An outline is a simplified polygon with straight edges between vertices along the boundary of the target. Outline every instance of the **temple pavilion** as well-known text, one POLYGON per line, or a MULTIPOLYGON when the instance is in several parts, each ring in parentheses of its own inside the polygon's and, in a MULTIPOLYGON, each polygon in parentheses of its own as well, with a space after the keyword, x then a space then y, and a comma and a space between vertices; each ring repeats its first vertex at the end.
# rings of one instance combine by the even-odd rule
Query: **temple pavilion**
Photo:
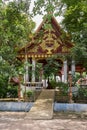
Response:
MULTIPOLYGON (((79 72, 81 74, 83 72, 84 68, 83 69, 82 65, 78 64, 75 65, 75 61, 72 58, 70 59, 65 58, 65 56, 69 55, 71 49, 74 45, 70 40, 69 36, 63 31, 57 21, 54 16, 53 16, 50 21, 44 20, 42 22, 37 29, 34 36, 32 38, 31 36, 31 41, 25 46, 19 50, 19 54, 18 58, 22 60, 20 61, 26 62, 30 62, 28 63, 33 64, 29 67, 26 63, 25 69, 24 82, 28 84, 29 86, 32 82, 32 84, 42 84, 43 78, 43 67, 46 63, 46 59, 49 58, 56 56, 57 56, 56 61, 61 65, 56 76, 58 79, 59 80, 63 82, 67 82, 68 78, 68 74, 71 70, 72 73, 79 72), (42 65, 42 67, 40 71, 39 72, 39 78, 37 78, 37 75, 35 75, 36 64, 38 63, 41 63, 42 65), (48 23, 48 26, 50 22, 50 27, 47 28, 45 27, 48 23), (31 73, 31 74, 29 73, 30 71, 31 73)), ((46 86, 46 81, 43 82, 44 86, 46 86)))

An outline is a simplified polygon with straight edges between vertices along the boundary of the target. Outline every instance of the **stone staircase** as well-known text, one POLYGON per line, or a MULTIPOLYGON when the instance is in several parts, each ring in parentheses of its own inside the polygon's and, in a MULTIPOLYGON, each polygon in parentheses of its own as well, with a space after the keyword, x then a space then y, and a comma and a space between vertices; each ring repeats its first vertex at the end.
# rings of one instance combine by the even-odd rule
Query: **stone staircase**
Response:
POLYGON ((42 90, 42 91, 39 96, 37 100, 35 102, 33 106, 29 112, 27 113, 25 118, 28 119, 52 119, 53 115, 53 110, 54 96, 55 90, 51 90, 45 89, 47 90, 42 90))

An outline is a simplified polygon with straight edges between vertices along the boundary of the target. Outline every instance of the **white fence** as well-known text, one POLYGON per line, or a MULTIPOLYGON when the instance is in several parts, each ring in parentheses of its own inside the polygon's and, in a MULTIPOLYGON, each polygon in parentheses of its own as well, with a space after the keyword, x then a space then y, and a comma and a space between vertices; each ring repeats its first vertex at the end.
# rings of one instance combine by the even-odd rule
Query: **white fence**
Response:
POLYGON ((23 97, 23 94, 26 90, 26 92, 30 90, 32 91, 37 90, 41 90, 43 87, 43 83, 41 82, 27 82, 23 84, 21 84, 21 97, 23 97))

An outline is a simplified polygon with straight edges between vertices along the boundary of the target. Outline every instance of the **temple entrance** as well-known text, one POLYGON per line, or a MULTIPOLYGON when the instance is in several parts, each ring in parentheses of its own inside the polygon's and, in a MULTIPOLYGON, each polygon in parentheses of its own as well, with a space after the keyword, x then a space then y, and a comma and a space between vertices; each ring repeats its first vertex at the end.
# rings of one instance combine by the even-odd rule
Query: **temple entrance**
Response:
POLYGON ((24 85, 30 87, 37 89, 38 88, 47 88, 48 86, 51 87, 51 85, 49 84, 51 80, 55 80, 56 82, 60 81, 66 83, 68 82, 68 75, 70 71, 73 75, 77 71, 81 70, 80 71, 82 74, 83 70, 83 66, 81 65, 75 64, 75 62, 70 56, 70 59, 67 58, 67 55, 69 55, 71 49, 74 45, 67 36, 66 33, 67 32, 62 31, 62 30, 58 23, 54 17, 52 17, 50 23, 52 28, 51 28, 48 29, 44 28, 44 24, 48 21, 43 21, 40 25, 36 31, 34 36, 29 43, 24 47, 19 50, 19 54, 18 57, 21 61, 25 63, 24 70, 25 68, 24 79, 24 85), (78 66, 81 66, 79 70, 78 70, 78 66), (63 38, 63 33, 66 36, 64 37, 63 38))

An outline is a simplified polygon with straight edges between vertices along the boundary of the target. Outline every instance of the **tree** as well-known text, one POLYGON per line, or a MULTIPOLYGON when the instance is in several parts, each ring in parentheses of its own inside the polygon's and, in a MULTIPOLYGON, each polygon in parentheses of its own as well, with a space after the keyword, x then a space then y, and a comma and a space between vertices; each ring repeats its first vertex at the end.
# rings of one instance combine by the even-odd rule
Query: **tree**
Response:
POLYGON ((67 30, 71 36, 72 40, 75 44, 76 45, 72 48, 71 53, 72 51, 72 56, 76 61, 80 61, 81 62, 82 60, 82 63, 87 70, 87 67, 85 63, 87 60, 87 19, 86 21, 87 13, 87 1, 85 0, 84 1, 82 0, 77 1, 73 0, 70 1, 70 2, 67 0, 64 1, 64 0, 62 1, 65 3, 66 1, 66 10, 64 14, 64 19, 62 23, 62 24, 66 31, 67 30))
POLYGON ((3 85, 0 84, 1 86, 5 86, 9 83, 8 82, 10 76, 14 76, 18 74, 18 71, 22 63, 17 59, 17 53, 19 49, 20 48, 29 42, 29 34, 31 34, 33 29, 34 29, 35 25, 35 24, 32 20, 28 14, 24 9, 25 4, 24 3, 23 1, 19 3, 17 2, 19 1, 14 1, 6 4, 2 2, 0 4, 0 80, 3 80, 3 85), (6 82, 4 85, 4 80, 6 80, 6 82))
POLYGON ((49 82, 50 79, 48 78, 55 76, 56 76, 57 72, 58 74, 58 69, 60 65, 59 64, 57 60, 55 59, 58 57, 54 57, 52 58, 48 58, 46 61, 46 63, 43 67, 43 72, 45 79, 48 79, 48 88, 52 87, 50 85, 50 80, 49 82))
MULTIPOLYGON (((39 13, 40 14, 44 14, 42 13, 46 14, 46 16, 49 20, 53 15, 57 16, 61 15, 63 16, 62 27, 65 30, 73 43, 75 43, 75 45, 72 49, 71 51, 72 55, 71 53, 72 58, 74 58, 76 60, 81 61, 81 59, 83 59, 82 63, 85 63, 87 59, 86 56, 87 58, 87 17, 86 19, 87 15, 87 0, 76 0, 78 1, 74 0, 36 0, 35 3, 35 7, 34 5, 33 11, 35 15, 39 13)), ((85 67, 87 68, 86 65, 85 67)))
POLYGON ((64 5, 64 3, 60 1, 63 1, 61 0, 38 0, 34 1, 34 6, 33 11, 34 15, 41 14, 41 15, 44 14, 42 15, 46 14, 53 13, 53 14, 58 16, 60 14, 61 10, 64 5))

